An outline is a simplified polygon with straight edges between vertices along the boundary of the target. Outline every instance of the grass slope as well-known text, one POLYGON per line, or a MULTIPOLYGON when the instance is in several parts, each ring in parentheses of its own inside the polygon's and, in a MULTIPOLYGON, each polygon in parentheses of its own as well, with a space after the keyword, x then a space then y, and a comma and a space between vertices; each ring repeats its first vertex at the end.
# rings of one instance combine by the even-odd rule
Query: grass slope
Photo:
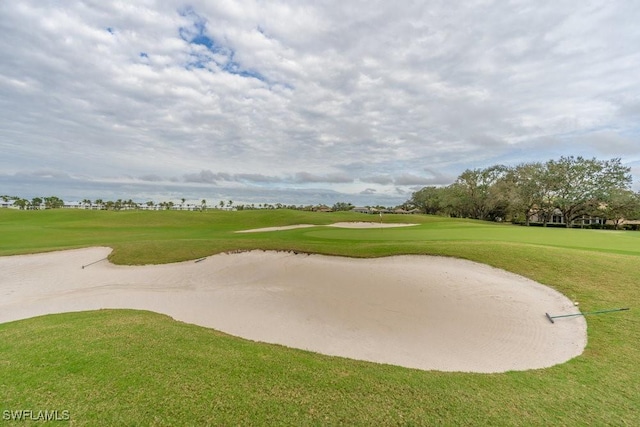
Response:
POLYGON ((265 233, 237 234, 235 230, 302 223, 325 224, 340 221, 379 220, 368 216, 349 213, 321 214, 288 211, 250 212, 108 212, 69 211, 17 212, 7 210, 0 212, 0 256, 94 245, 114 247, 113 262, 136 264, 191 259, 222 251, 253 248, 286 249, 363 257, 407 253, 437 254, 471 259, 518 273, 553 287, 580 301, 583 310, 630 306, 630 312, 588 317, 589 343, 583 356, 549 369, 491 375, 427 372, 338 358, 239 339, 208 329, 177 322, 163 315, 141 311, 117 310, 52 315, 0 325, 0 416, 7 410, 69 410, 73 425, 194 425, 263 424, 450 425, 640 425, 636 402, 640 402, 640 329, 638 275, 640 233, 528 228, 424 216, 384 216, 384 222, 417 222, 419 226, 399 229, 349 230, 322 227, 265 233))

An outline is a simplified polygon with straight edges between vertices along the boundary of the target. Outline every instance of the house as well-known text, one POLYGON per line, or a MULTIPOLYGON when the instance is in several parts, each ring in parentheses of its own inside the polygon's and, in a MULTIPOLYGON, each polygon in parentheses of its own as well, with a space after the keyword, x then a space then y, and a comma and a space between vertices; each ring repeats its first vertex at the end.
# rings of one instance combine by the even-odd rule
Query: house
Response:
MULTIPOLYGON (((602 225, 605 223, 605 219, 599 217, 587 215, 582 215, 581 217, 573 220, 572 225, 575 226, 586 226, 593 225, 597 224, 602 225)), ((551 213, 548 218, 547 224, 566 225, 565 221, 561 211, 556 207, 551 213)), ((530 222, 535 223, 540 223, 544 222, 543 216, 538 213, 536 213, 531 216, 530 222)))
POLYGON ((355 208, 351 209, 352 212, 368 214, 374 213, 374 210, 371 209, 367 207, 353 207, 355 208))
POLYGON ((405 210, 401 208, 398 208, 394 210, 393 213, 398 214, 418 214, 422 212, 420 210, 416 208, 409 210, 405 210))

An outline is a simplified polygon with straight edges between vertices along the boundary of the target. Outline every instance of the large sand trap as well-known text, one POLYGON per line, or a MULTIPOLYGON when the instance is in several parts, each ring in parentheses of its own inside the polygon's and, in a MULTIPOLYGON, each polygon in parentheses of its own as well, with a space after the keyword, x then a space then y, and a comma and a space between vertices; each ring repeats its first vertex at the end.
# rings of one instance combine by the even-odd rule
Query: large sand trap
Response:
POLYGON ((217 329, 241 337, 334 355, 428 370, 490 372, 541 368, 564 362, 582 353, 586 343, 586 322, 582 316, 566 318, 551 325, 544 312, 555 314, 575 312, 572 302, 554 290, 519 276, 480 264, 450 258, 417 256, 398 256, 374 259, 359 259, 260 251, 212 256, 202 261, 150 266, 118 266, 102 261, 81 269, 85 265, 106 258, 110 248, 85 249, 33 255, 0 257, 0 323, 44 314, 105 308, 135 308, 165 313, 179 320, 217 329))

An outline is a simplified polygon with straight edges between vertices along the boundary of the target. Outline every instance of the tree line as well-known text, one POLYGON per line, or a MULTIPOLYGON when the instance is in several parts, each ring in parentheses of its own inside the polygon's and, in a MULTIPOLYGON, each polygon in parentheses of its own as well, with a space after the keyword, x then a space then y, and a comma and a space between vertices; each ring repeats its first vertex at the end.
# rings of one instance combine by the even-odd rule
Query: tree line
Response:
POLYGON ((570 227, 574 221, 587 216, 610 220, 617 226, 624 219, 640 219, 640 194, 630 190, 632 181, 630 168, 622 165, 620 158, 604 160, 570 156, 544 162, 530 162, 511 167, 497 165, 482 169, 466 169, 451 185, 444 187, 425 187, 413 193, 407 204, 415 206, 425 213, 485 220, 508 220, 529 225, 534 218, 544 225, 550 222, 554 214, 560 214, 566 227, 570 227))
MULTIPOLYGON (((205 198, 199 203, 186 203, 186 199, 182 198, 180 202, 169 201, 155 202, 151 200, 144 202, 136 202, 131 199, 106 200, 102 199, 83 199, 77 206, 84 209, 113 210, 113 211, 142 209, 153 210, 196 210, 201 211, 212 209, 255 210, 269 210, 284 209, 310 211, 329 209, 334 211, 349 210, 354 207, 351 203, 341 202, 335 203, 331 209, 325 205, 299 205, 276 203, 241 204, 235 203, 231 200, 225 201, 221 199, 217 205, 209 205, 205 198)), ((43 197, 35 197, 30 200, 16 196, 1 195, 0 199, 5 202, 12 201, 14 206, 22 210, 56 209, 65 207, 64 201, 57 196, 43 197)))
POLYGON ((62 208, 64 205, 64 201, 57 196, 43 197, 35 197, 30 200, 14 196, 4 195, 0 197, 4 202, 13 201, 14 206, 18 207, 20 209, 38 209, 43 206, 46 209, 51 209, 62 208))
MULTIPOLYGON (((574 221, 586 216, 609 220, 617 227, 623 220, 640 219, 640 193, 635 193, 630 189, 632 181, 630 168, 621 165, 621 159, 602 160, 570 156, 544 162, 523 163, 512 167, 497 165, 482 169, 466 169, 451 185, 443 187, 428 186, 412 193, 412 197, 399 207, 407 210, 417 208, 426 214, 430 214, 498 221, 503 220, 529 225, 533 220, 546 226, 555 215, 561 215, 565 227, 570 227, 574 221)), ((221 200, 218 206, 208 206, 204 198, 200 204, 185 204, 186 199, 182 198, 181 203, 167 202, 156 203, 152 201, 137 203, 132 200, 82 200, 81 206, 87 209, 122 210, 147 208, 168 210, 172 209, 203 210, 215 207, 239 210, 266 209, 325 210, 339 211, 353 209, 353 204, 339 201, 331 208, 324 205, 246 204, 235 204, 230 200, 226 202, 221 200)), ((0 197, 6 202, 11 199, 19 209, 60 208, 64 206, 64 202, 56 196, 36 197, 31 200, 4 195, 0 197)))

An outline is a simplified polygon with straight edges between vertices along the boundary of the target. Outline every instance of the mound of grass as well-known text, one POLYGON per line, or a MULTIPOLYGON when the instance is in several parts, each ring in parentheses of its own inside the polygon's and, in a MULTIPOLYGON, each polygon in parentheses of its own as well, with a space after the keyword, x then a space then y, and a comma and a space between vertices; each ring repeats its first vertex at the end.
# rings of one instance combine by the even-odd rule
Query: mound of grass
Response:
POLYGON ((112 261, 133 264, 191 259, 226 250, 251 249, 285 249, 363 257, 408 253, 434 254, 466 258, 509 270, 553 287, 579 302, 584 311, 629 306, 631 311, 588 317, 589 342, 585 354, 564 364, 547 369, 491 375, 429 372, 326 356, 232 337, 209 329, 177 322, 160 314, 127 310, 109 310, 51 315, 0 325, 0 416, 11 410, 68 410, 73 425, 298 425, 302 424, 397 425, 640 425, 637 404, 640 400, 640 325, 638 281, 639 233, 530 228, 424 216, 386 216, 383 221, 416 222, 419 226, 399 229, 354 230, 319 227, 266 233, 236 234, 236 230, 303 223, 320 225, 341 221, 364 221, 374 217, 349 213, 327 214, 286 211, 254 212, 107 212, 71 211, 14 212, 0 211, 0 254, 5 255, 96 245, 114 247, 112 261))

